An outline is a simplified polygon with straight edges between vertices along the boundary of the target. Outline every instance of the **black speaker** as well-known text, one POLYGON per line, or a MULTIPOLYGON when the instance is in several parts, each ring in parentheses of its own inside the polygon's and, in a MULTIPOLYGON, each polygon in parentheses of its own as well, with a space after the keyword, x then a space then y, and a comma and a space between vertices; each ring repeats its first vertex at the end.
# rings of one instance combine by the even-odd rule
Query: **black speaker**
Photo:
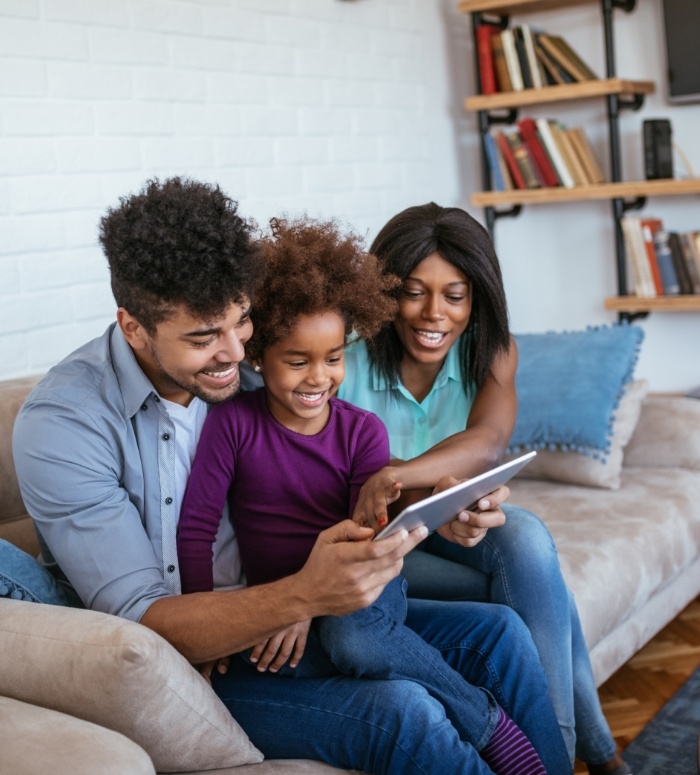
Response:
POLYGON ((673 166, 671 132, 671 125, 668 119, 652 119, 643 121, 643 139, 645 176, 647 180, 673 178, 673 166))

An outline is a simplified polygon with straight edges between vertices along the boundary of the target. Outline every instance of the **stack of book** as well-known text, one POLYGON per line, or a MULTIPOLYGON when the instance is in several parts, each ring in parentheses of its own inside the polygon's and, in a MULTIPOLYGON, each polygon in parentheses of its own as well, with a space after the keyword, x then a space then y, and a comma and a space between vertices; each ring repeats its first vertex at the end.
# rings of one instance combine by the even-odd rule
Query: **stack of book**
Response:
POLYGON ((661 219, 653 217, 642 217, 627 215, 621 221, 627 260, 631 270, 627 275, 633 279, 633 286, 627 290, 629 294, 644 298, 673 295, 700 294, 700 231, 680 232, 666 230, 661 219))
POLYGON ((527 23, 508 28, 483 23, 476 29, 481 94, 515 91, 531 88, 541 88, 551 85, 580 82, 599 79, 591 69, 561 36, 533 30, 527 23))
POLYGON ((546 187, 564 187, 571 188, 605 182, 605 178, 583 128, 579 127, 571 129, 554 119, 522 117, 515 125, 501 129, 492 128, 484 137, 490 172, 492 189, 498 191, 546 187))

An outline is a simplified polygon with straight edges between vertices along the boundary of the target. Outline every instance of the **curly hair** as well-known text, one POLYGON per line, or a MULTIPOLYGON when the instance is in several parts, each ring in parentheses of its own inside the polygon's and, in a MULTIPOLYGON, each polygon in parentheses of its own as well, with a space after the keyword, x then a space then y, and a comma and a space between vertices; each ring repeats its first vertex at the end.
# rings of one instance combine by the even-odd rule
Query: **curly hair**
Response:
POLYGON ((383 273, 375 257, 365 252, 361 238, 352 232, 342 233, 336 221, 316 221, 305 218, 290 221, 276 218, 270 220, 270 233, 263 237, 259 247, 266 278, 253 299, 254 332, 246 347, 248 358, 259 359, 266 349, 291 333, 299 316, 319 314, 328 311, 336 311, 343 317, 347 338, 353 331, 363 337, 370 337, 394 318, 397 306, 390 293, 401 282, 393 276, 383 273))
POLYGON ((180 305, 195 317, 208 321, 218 317, 231 305, 252 297, 259 273, 259 263, 254 242, 251 237, 253 226, 237 214, 238 205, 216 185, 174 177, 161 182, 157 178, 147 181, 139 193, 120 198, 120 206, 109 209, 101 221, 99 239, 109 264, 112 290, 118 306, 123 307, 153 335, 158 324, 172 315, 180 305))
MULTIPOLYGON (((374 239, 369 251, 377 256, 385 272, 400 277, 403 282, 421 261, 436 252, 465 275, 472 286, 472 307, 468 325, 459 345, 461 375, 465 391, 481 385, 487 376, 497 355, 510 349, 510 336, 507 306, 500 265, 488 232, 468 212, 456 207, 445 208, 432 202, 424 205, 409 207, 389 220, 374 239)), ((403 347, 393 326, 388 326, 367 342, 371 367, 384 376, 390 385, 398 386, 400 362, 403 356, 403 347)))

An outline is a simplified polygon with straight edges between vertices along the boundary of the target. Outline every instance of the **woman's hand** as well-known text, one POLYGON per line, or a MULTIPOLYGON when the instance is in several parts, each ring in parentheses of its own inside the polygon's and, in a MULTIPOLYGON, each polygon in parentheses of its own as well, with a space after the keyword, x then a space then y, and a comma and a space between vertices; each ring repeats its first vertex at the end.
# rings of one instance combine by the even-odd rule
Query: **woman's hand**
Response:
POLYGON ((211 686, 211 675, 214 669, 220 674, 224 674, 227 672, 229 663, 230 657, 226 657, 214 660, 203 663, 196 666, 200 673, 211 686))
POLYGON ((311 619, 291 626, 253 647, 250 656, 250 661, 257 664, 257 671, 262 672, 269 671, 275 674, 288 660, 290 668, 295 668, 301 659, 305 650, 311 619))
POLYGON ((400 497, 402 484, 398 474, 398 469, 392 466, 386 466, 370 477, 361 488, 358 499, 352 518, 355 523, 361 526, 372 528, 376 533, 388 524, 389 519, 388 506, 400 497))
MULTIPOLYGON (((438 529, 437 533, 447 540, 468 548, 477 545, 485 536, 489 528, 501 526, 505 523, 505 515, 499 506, 506 501, 510 494, 508 486, 503 486, 478 501, 476 510, 472 511, 465 510, 456 515, 455 519, 438 529)), ((457 484, 458 480, 452 477, 442 477, 433 492, 439 492, 457 484)))

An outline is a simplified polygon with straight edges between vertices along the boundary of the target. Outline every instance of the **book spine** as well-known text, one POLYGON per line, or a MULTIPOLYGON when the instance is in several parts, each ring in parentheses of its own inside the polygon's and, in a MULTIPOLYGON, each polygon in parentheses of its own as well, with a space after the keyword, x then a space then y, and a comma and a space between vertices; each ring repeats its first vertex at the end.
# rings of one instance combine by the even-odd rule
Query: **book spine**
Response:
POLYGON ((695 256, 695 245, 691 234, 687 233, 679 233, 679 238, 685 261, 687 272, 690 282, 691 289, 693 294, 700 294, 700 275, 695 256))
POLYGON ((635 283, 636 295, 641 298, 652 298, 656 296, 656 290, 652 279, 646 251, 644 244, 639 217, 632 216, 626 216, 621 219, 621 223, 626 250, 632 266, 635 277, 635 283))
POLYGON ((526 188, 539 188, 542 184, 536 168, 518 131, 514 130, 505 133, 506 139, 511 148, 514 157, 522 175, 526 188))
POLYGON ((545 118, 537 118, 536 124, 549 155, 552 161, 563 186, 567 188, 573 188, 575 184, 573 179, 570 173, 554 139, 549 121, 545 118))
POLYGON ((477 52, 478 56, 481 94, 492 94, 496 92, 496 79, 491 40, 494 33, 498 29, 492 25, 482 24, 476 30, 477 52))
POLYGON ((673 262, 680 288, 680 293, 684 295, 688 294, 692 294, 692 285, 688 276, 685 261, 680 243, 679 237, 677 232, 669 232, 669 245, 673 262))
POLYGON ((533 83, 521 28, 520 26, 513 27, 513 34, 516 52, 525 89, 533 88, 533 83))
POLYGON ((501 40, 511 82, 514 91, 522 91, 524 86, 518 58, 515 46, 515 42, 512 29, 505 28, 501 33, 501 40))
POLYGON ((521 24, 521 30, 528 64, 531 76, 533 88, 543 88, 546 84, 542 74, 542 66, 535 52, 534 38, 530 26, 526 24, 521 24))
POLYGON ((552 36, 556 45, 569 62, 571 62, 581 76, 581 80, 598 80, 598 76, 593 71, 571 46, 566 39, 561 36, 552 36))
POLYGON ((641 218, 640 223, 644 245, 646 250, 648 262, 650 267, 653 282, 657 296, 662 296, 665 292, 653 242, 653 233, 661 228, 661 222, 657 219, 647 219, 641 218))
POLYGON ((581 174, 579 166, 575 161, 572 155, 572 149, 565 136, 563 123, 552 120, 548 123, 550 123, 552 135, 566 166, 570 173, 575 186, 585 185, 586 180, 581 174))
POLYGON ((673 261, 669 240, 668 232, 663 229, 659 229, 653 236, 653 241, 665 295, 678 295, 680 292, 680 286, 673 261))
POLYGON ((506 137, 502 131, 497 131, 495 134, 496 143, 497 142, 507 166, 514 184, 517 189, 525 189, 526 185, 517 162, 506 137))
POLYGON ((496 150, 496 143, 493 136, 489 133, 486 133, 483 138, 488 162, 492 189, 498 191, 505 191, 505 186, 496 150))
POLYGON ((605 182, 605 176, 599 164, 585 131, 582 127, 578 127, 571 130, 574 141, 581 157, 589 177, 593 183, 600 183, 605 182))
POLYGON ((512 83, 510 77, 501 38, 501 31, 492 36, 491 41, 497 85, 500 92, 508 92, 513 91, 512 83))
POLYGON ((570 61, 557 44, 557 36, 553 36, 548 34, 541 34, 539 37, 541 44, 546 51, 573 80, 580 82, 588 80, 578 68, 570 61))
POLYGON ((538 137, 536 124, 533 118, 525 117, 516 122, 524 142, 529 150, 542 176, 544 186, 555 187, 559 185, 559 179, 549 160, 545 150, 542 146, 538 137))

